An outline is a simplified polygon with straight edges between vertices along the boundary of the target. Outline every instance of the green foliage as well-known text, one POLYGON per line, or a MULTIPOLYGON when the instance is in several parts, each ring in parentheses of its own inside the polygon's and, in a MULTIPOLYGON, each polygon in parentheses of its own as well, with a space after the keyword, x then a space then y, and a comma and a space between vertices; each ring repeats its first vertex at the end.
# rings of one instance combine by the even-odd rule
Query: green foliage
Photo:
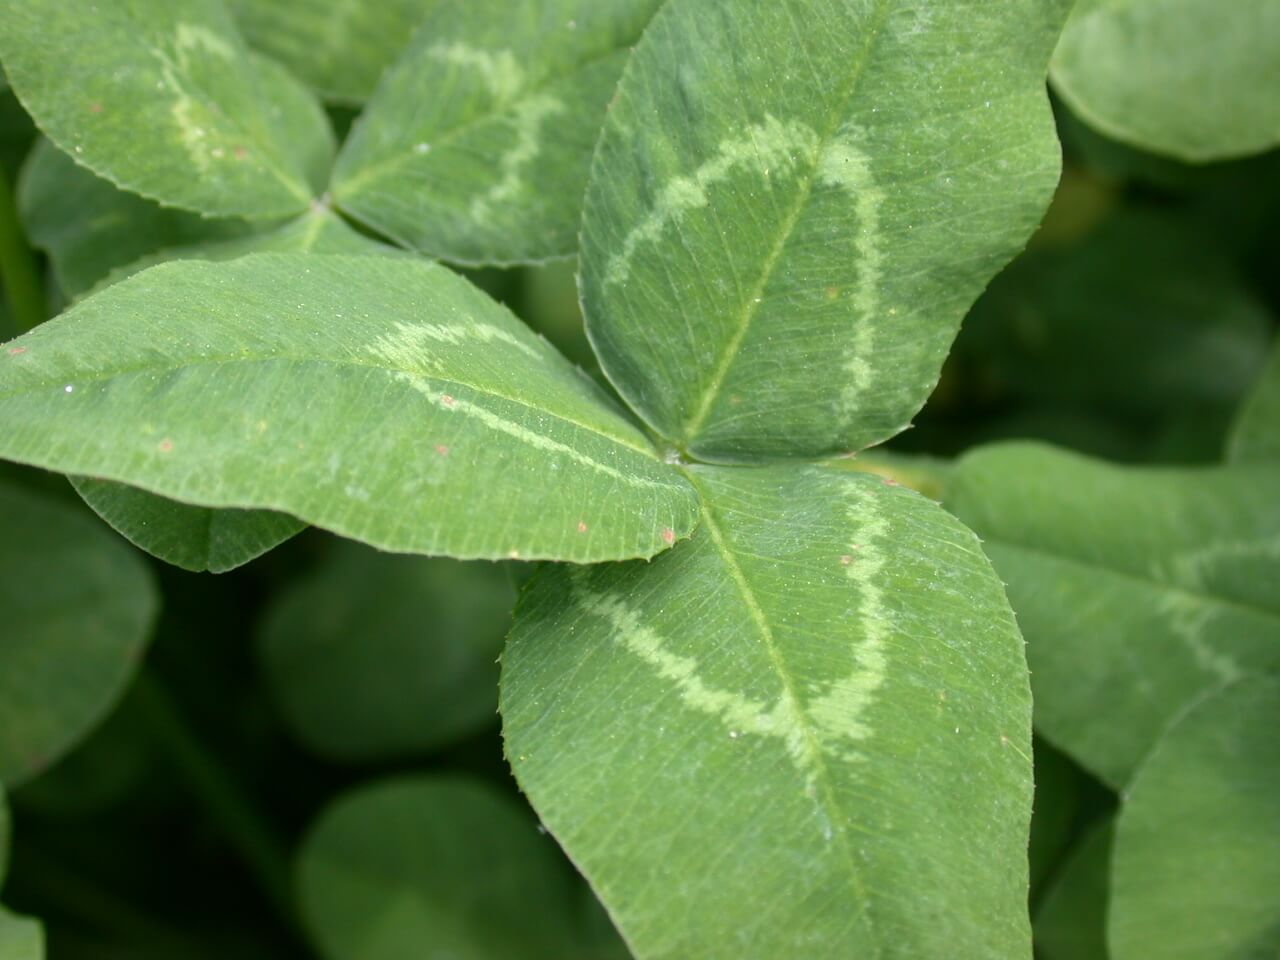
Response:
POLYGON ((594 0, 0 0, 0 784, 0 960, 69 960, 260 960, 826 958, 1056 960, 1259 960, 1280 951, 1280 761, 1273 732, 1280 706, 1280 362, 1274 246, 1280 234, 1280 17, 1260 0, 594 0))
POLYGON ((8 484, 0 484, 0 512, 5 530, 0 542, 0 607, 4 612, 4 633, 0 635, 0 782, 13 785, 48 767, 103 717, 130 679, 143 651, 158 603, 152 578, 137 556, 83 516, 57 502, 8 484))
POLYGON ((353 544, 342 544, 311 574, 280 595, 264 621, 259 652, 264 671, 282 713, 300 740, 318 753, 346 761, 384 760, 427 751, 480 729, 493 720, 497 705, 497 662, 515 598, 507 571, 498 565, 382 555, 353 544))
POLYGON ((571 852, 639 956, 797 956, 819 943, 831 955, 1013 956, 1027 953, 1025 843, 1030 794, 1030 704, 1020 641, 999 584, 972 534, 924 497, 871 476, 811 468, 734 469, 703 467, 689 472, 703 496, 703 520, 693 538, 649 563, 544 570, 524 594, 503 663, 502 705, 507 754, 535 809, 571 852), (947 890, 945 898, 921 903, 920 890, 947 890), (650 878, 671 871, 679 884, 654 884, 650 878))
POLYGON ((1273 678, 1242 678, 1199 701, 1172 724, 1135 775, 1126 792, 1124 808, 1116 822, 1113 885, 1108 934, 1114 960, 1252 958, 1273 955, 1280 940, 1280 739, 1274 735, 1280 712, 1280 684, 1273 678))
POLYGON ((601 132, 582 220, 582 295, 592 340, 611 381, 656 431, 696 458, 722 463, 828 455, 857 450, 901 432, 931 391, 961 317, 985 284, 1022 247, 1049 200, 1059 169, 1059 155, 1043 94, 1043 71, 1067 3, 1004 0, 975 9, 972 5, 741 0, 668 3, 638 45, 601 132), (982 229, 962 231, 957 226, 976 217, 982 229))
POLYGON ((296 861, 302 912, 327 960, 393 960, 416 955, 424 943, 436 954, 470 960, 605 956, 611 952, 608 941, 598 942, 583 913, 570 871, 557 859, 552 841, 539 835, 526 811, 486 784, 466 779, 417 777, 373 783, 338 798, 314 823, 296 861))
POLYGON ((1270 0, 1234 0, 1226 7, 1216 0, 1079 0, 1054 56, 1052 74, 1056 89, 1089 123, 1105 133, 1136 146, 1190 161, 1204 161, 1259 152, 1280 143, 1280 101, 1272 95, 1280 81, 1280 7, 1270 0))

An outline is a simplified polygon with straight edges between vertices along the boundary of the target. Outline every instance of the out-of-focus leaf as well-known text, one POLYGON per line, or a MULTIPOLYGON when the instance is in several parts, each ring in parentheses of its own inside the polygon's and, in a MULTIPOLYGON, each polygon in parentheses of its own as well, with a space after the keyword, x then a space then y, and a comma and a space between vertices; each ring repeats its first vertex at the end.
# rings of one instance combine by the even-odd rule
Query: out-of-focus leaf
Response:
POLYGON ((977 532, 1002 579, 1027 641, 1039 732, 1113 787, 1122 787, 1173 717, 1202 693, 1247 672, 1280 667, 1280 496, 1280 464, 1180 468, 1119 467, 1036 444, 1011 444, 976 450, 959 461, 947 490, 947 506, 977 532))
POLYGON ((0 907, 0 960, 42 960, 45 956, 43 930, 39 922, 33 919, 15 915, 0 907))
POLYGON ((296 861, 301 914, 326 960, 405 960, 410 957, 447 957, 453 960, 542 960, 613 955, 608 944, 591 943, 577 907, 572 873, 526 811, 484 783, 453 777, 415 777, 380 782, 348 793, 323 812, 304 843, 296 861))
POLYGON ((409 48, 385 76, 339 157, 332 190, 337 206, 383 234, 427 254, 460 263, 506 263, 538 261, 576 252, 582 196, 592 151, 609 100, 630 49, 659 4, 659 0, 545 0, 517 5, 505 0, 473 0, 467 3, 438 3, 427 15, 409 48))
POLYGON ((302 521, 282 513, 261 510, 213 509, 177 502, 124 484, 84 477, 72 477, 71 482, 87 504, 118 532, 136 546, 169 563, 194 572, 223 573, 247 563, 293 536, 306 526, 302 521))
POLYGON ((198 215, 164 207, 118 188, 80 166, 46 139, 40 139, 28 157, 18 184, 17 200, 22 221, 32 243, 45 251, 62 292, 69 298, 78 298, 114 269, 161 248, 235 236, 251 230, 249 223, 238 220, 209 220, 198 215))
POLYGON ((590 562, 653 555, 689 533, 696 520, 697 493, 589 381, 507 311, 457 275, 437 265, 396 257, 257 254, 227 263, 184 261, 157 266, 99 292, 0 352, 0 456, 68 473, 114 480, 190 504, 275 510, 384 549, 490 559, 513 556, 590 562))
POLYGON ((1135 775, 1116 823, 1112 894, 1107 932, 1114 960, 1262 960, 1280 955, 1280 735, 1280 683, 1274 678, 1249 677, 1223 687, 1194 705, 1171 726, 1135 775))
POLYGON ((429 11, 438 5, 440 0, 348 0, 338 5, 329 0, 229 0, 229 6, 248 43, 279 60, 328 101, 346 104, 360 104, 371 95, 384 69, 398 57, 415 29, 429 11))
POLYGON ((1029 848, 1029 858, 1032 902, 1056 866, 1064 850, 1070 842, 1072 829, 1078 812, 1081 774, 1072 760, 1037 736, 1034 742, 1034 772, 1035 788, 1029 848))
POLYGON ((1054 877, 1034 917, 1033 927, 1036 955, 1044 960, 1107 960, 1106 924, 1114 822, 1109 818, 1092 827, 1077 843, 1054 877))
POLYGON ((1218 0, 1162 0, 1155 2, 1124 0, 1081 0, 1074 10, 1053 57, 1051 75, 1055 88, 1083 119, 1109 135, 1142 148, 1196 163, 1260 152, 1280 143, 1280 99, 1273 95, 1280 83, 1280 6, 1271 0, 1234 0, 1226 7, 1218 0))
POLYGON ((269 230, 174 247, 167 247, 141 257, 113 270, 94 287, 94 292, 153 266, 173 260, 191 259, 218 262, 237 259, 250 254, 271 252, 294 253, 413 256, 406 252, 371 239, 358 232, 328 208, 318 205, 306 213, 269 230))
POLYGON ((410 755, 449 743, 496 720, 498 670, 496 665, 514 599, 510 578, 501 565, 386 555, 354 544, 338 543, 320 568, 277 597, 263 625, 258 652, 275 700, 296 736, 318 754, 345 761, 375 761, 410 755))
POLYGON ((329 136, 323 113, 300 85, 279 70, 261 73, 219 0, 3 0, 0 9, 6 28, 0 34, 0 55, 14 90, 46 135, 81 164, 123 188, 166 204, 213 215, 269 219, 300 213, 313 199, 317 136, 329 136), (282 82, 297 88, 283 95, 284 111, 278 113, 282 82))
POLYGON ((158 603, 149 573, 136 555, 90 518, 63 504, 10 485, 0 486, 0 609, 5 613, 0 639, 0 781, 13 785, 49 766, 100 720, 125 687, 142 653, 158 603))
POLYGON ((691 540, 647 563, 544 567, 523 594, 503 662, 501 700, 507 756, 534 808, 591 882, 638 958, 1011 957, 1028 955, 1026 842, 1031 796, 1030 703, 1020 638, 999 582, 972 534, 927 498, 869 475, 817 467, 697 468, 688 471, 705 498, 702 520, 691 540))
POLYGON ((1233 462, 1280 462, 1280 339, 1272 347, 1268 362, 1236 416, 1228 442, 1227 459, 1233 462))
POLYGON ((1076 246, 1031 251, 999 276, 971 311, 956 345, 957 361, 994 396, 1097 411, 1114 420, 1118 415, 1148 419, 1212 413, 1224 423, 1258 372, 1272 320, 1227 260, 1213 251, 1191 223, 1166 214, 1130 211, 1111 218, 1076 246))
POLYGON ((1063 0, 996 0, 980 4, 826 0, 670 0, 647 28, 618 87, 594 157, 583 213, 581 286, 588 328, 609 380, 655 430, 699 459, 726 462, 840 455, 901 432, 932 390, 962 316, 992 277, 1022 248, 1050 202, 1061 160, 1044 86, 1046 64, 1070 3, 1063 0))

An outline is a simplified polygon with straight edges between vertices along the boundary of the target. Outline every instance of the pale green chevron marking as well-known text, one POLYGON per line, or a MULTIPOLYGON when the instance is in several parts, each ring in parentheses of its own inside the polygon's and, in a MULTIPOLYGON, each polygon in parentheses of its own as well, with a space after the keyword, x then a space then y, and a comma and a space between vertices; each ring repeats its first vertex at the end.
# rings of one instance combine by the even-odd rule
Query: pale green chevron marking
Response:
POLYGON ((1122 787, 1172 719, 1199 696, 1244 674, 1280 669, 1280 512, 1280 464, 1247 464, 1192 468, 1124 468, 1036 444, 1007 444, 973 451, 959 461, 946 488, 946 505, 984 538, 984 546, 1004 580, 1027 640, 1039 732, 1113 786, 1122 787))
POLYGON ((313 98, 286 75, 265 77, 218 0, 4 0, 0 7, 5 29, 0 35, 0 55, 14 91, 45 134, 79 163, 116 185, 167 205, 217 216, 275 219, 302 213, 312 199, 314 182, 313 132, 327 123, 313 98), (279 98, 281 83, 299 88, 279 98))
POLYGON ((559 0, 513 5, 505 0, 479 0, 464 4, 438 3, 428 14, 400 59, 388 70, 337 162, 332 188, 335 203, 343 212, 407 247, 460 264, 535 262, 576 252, 581 197, 593 146, 609 99, 629 51, 660 0, 559 0))
POLYGON ((493 99, 499 104, 507 104, 520 92, 525 83, 525 75, 510 49, 492 51, 481 49, 460 41, 445 44, 438 43, 428 46, 426 52, 428 57, 446 64, 476 71, 493 99))
POLYGON ((706 207, 709 202, 707 188, 724 180, 736 170, 743 169, 765 177, 792 177, 800 163, 811 163, 819 138, 812 128, 800 123, 782 123, 768 114, 762 123, 749 126, 744 136, 726 139, 719 143, 715 155, 690 175, 674 177, 660 189, 657 202, 643 220, 623 239, 620 250, 608 258, 605 264, 603 281, 606 286, 626 283, 630 276, 630 265, 638 247, 659 242, 667 229, 678 226, 688 211, 706 207))
POLYGON ((1071 0, 1004 0, 985 4, 881 0, 672 0, 657 14, 634 51, 601 132, 584 205, 580 285, 589 334, 610 381, 651 427, 690 457, 706 462, 744 463, 848 454, 904 430, 933 388, 962 316, 993 276, 1020 250, 1042 215, 1058 179, 1060 153, 1043 84, 1048 60, 1071 0))
POLYGON ((202 507, 276 511, 387 550, 492 559, 514 556, 587 562, 652 555, 689 534, 697 520, 697 493, 585 377, 506 310, 455 273, 414 257, 257 253, 227 262, 180 261, 162 264, 104 289, 0 351, 0 456, 64 472, 120 482, 177 501, 202 507))
POLYGON ((873 476, 818 467, 726 468, 686 468, 703 499, 702 520, 690 539, 649 562, 579 568, 546 566, 524 592, 502 662, 501 706, 507 755, 529 800, 601 897, 636 958, 699 958, 872 956, 984 958, 1027 955, 1026 832, 1030 799, 1030 704, 1019 638, 1000 584, 972 534, 928 499, 873 476), (921 911, 919 890, 945 891, 936 910, 921 911))

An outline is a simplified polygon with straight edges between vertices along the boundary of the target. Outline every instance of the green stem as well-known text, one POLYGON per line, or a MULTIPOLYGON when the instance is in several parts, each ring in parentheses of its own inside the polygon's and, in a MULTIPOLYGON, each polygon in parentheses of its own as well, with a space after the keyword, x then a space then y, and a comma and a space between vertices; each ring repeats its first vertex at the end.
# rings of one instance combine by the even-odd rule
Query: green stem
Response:
POLYGON ((4 171, 0 168, 0 278, 17 332, 21 334, 33 328, 45 319, 45 300, 36 263, 18 220, 12 194, 4 171))
POLYGON ((293 904, 287 858, 268 824, 239 785, 221 763, 195 735, 181 716, 173 699, 150 671, 144 670, 138 677, 135 688, 138 703, 148 714, 149 728, 175 768, 203 804, 209 817, 221 830, 229 843, 249 869, 261 892, 272 905, 290 930, 304 939, 293 904))

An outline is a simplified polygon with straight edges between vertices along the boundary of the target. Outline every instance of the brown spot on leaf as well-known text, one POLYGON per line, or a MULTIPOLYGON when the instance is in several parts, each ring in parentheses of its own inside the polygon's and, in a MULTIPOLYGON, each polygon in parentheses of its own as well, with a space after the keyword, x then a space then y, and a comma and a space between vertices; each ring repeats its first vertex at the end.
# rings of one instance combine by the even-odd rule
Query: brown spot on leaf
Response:
POLYGON ((27 352, 27 348, 23 347, 13 347, 8 352, 10 356, 15 356, 20 355, 27 352))
POLYGON ((585 533, 588 529, 587 525, 583 521, 579 521, 577 525, 577 531, 580 533, 585 533))
POLYGON ((841 292, 840 288, 836 286, 828 286, 825 290, 826 298, 830 301, 837 299, 841 292))
POLYGON ((669 545, 674 544, 676 537, 674 531, 669 528, 664 528, 661 535, 664 542, 669 545))
POLYGON ((452 395, 446 394, 441 394, 441 403, 447 407, 453 407, 455 403, 455 399, 452 395))
POLYGON ((448 455, 449 451, 449 447, 445 445, 436 445, 434 448, 437 454, 443 457, 448 455))
POLYGON ((248 152, 245 147, 238 145, 234 147, 233 152, 235 159, 239 160, 243 160, 247 158, 248 152))
POLYGON ((853 561, 853 557, 849 554, 845 554, 840 557, 840 564, 846 566, 851 565, 853 561))
POLYGON ((159 452, 167 453, 172 451, 174 447, 173 443, 170 439, 166 438, 160 441, 158 445, 159 452))

